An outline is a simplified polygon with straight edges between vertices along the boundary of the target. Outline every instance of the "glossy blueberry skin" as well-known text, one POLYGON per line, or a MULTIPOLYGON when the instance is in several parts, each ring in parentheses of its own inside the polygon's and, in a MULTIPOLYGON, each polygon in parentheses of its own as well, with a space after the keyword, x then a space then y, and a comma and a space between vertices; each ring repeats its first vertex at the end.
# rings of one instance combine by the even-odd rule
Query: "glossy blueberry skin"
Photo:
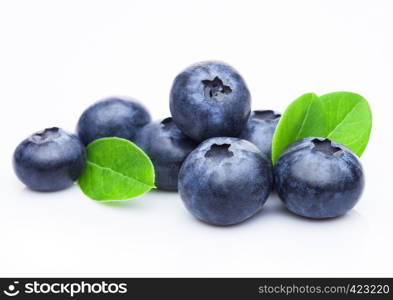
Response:
POLYGON ((170 95, 170 110, 173 118, 178 127, 188 136, 197 141, 202 141, 208 138, 222 136, 237 137, 244 127, 249 117, 251 101, 250 94, 245 82, 239 73, 229 65, 219 62, 208 61, 196 64, 189 67, 182 72, 175 78, 170 95))
POLYGON ((144 106, 133 100, 126 100, 118 98, 109 98, 100 101, 87 108, 80 117, 77 127, 77 132, 82 142, 86 145, 97 139, 105 137, 118 137, 134 141, 137 133, 142 127, 151 121, 150 115, 144 106))
POLYGON ((168 190, 177 190, 179 170, 183 162, 190 152, 195 149, 198 143, 194 141, 182 133, 177 127, 171 118, 164 119, 164 120, 150 123, 143 128, 139 133, 136 139, 136 144, 145 151, 152 161, 155 169, 155 184, 159 189, 168 190))
POLYGON ((275 186, 278 194, 289 210, 301 216, 318 219, 331 218, 343 215, 355 206, 361 196, 364 186, 364 177, 361 165, 356 155, 344 146, 324 138, 309 137, 293 144, 283 153, 274 167, 275 179, 275 186))
POLYGON ((248 121, 245 127, 241 133, 239 138, 247 140, 251 142, 257 146, 261 151, 264 154, 271 160, 271 152, 272 140, 275 129, 280 119, 281 115, 271 110, 257 110, 252 112, 248 121))
POLYGON ((187 158, 180 169, 179 178, 179 193, 186 207, 192 215, 205 222, 216 225, 230 225, 239 223, 249 218, 259 211, 266 201, 272 187, 272 168, 271 163, 258 149, 254 144, 241 139, 225 137, 207 139, 195 149, 187 158))
POLYGON ((28 187, 34 190, 41 191, 52 191, 64 189, 72 185, 78 178, 83 171, 86 159, 85 148, 81 141, 76 135, 68 133, 60 128, 54 127, 35 133, 20 143, 14 152, 13 161, 14 170, 19 179, 28 187))

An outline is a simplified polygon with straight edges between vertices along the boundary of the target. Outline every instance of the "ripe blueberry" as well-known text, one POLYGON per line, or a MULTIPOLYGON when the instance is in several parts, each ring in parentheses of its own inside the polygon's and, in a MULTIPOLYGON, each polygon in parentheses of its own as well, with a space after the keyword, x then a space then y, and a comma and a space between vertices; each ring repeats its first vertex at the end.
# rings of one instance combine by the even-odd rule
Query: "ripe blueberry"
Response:
POLYGON ((42 191, 50 191, 63 189, 72 185, 75 180, 77 180, 83 170, 85 162, 85 150, 84 146, 76 135, 70 134, 57 127, 52 127, 36 133, 32 135, 20 143, 14 152, 13 163, 15 172, 19 179, 27 186, 32 189, 42 191))
POLYGON ((265 157, 255 145, 245 140, 227 137, 220 137, 206 140, 190 153, 181 167, 179 175, 179 191, 186 208, 197 218, 208 223, 218 225, 229 225, 239 223, 252 216, 264 205, 272 187, 272 168, 270 160, 265 157))
POLYGON ((281 116, 281 115, 271 110, 257 110, 252 112, 248 121, 245 127, 239 137, 243 139, 247 140, 255 144, 261 151, 264 154, 271 160, 271 152, 272 140, 275 129, 281 116))
POLYGON ((145 126, 139 133, 136 139, 136 144, 144 150, 150 158, 155 168, 155 183, 158 188, 166 190, 177 190, 178 180, 178 173, 183 162, 188 155, 197 145, 197 143, 182 133, 177 127, 171 118, 167 118, 159 122, 152 122, 145 126))
POLYGON ((281 156, 275 166, 275 183, 278 194, 289 210, 299 215, 311 218, 330 218, 339 216, 344 214, 349 210, 354 207, 361 195, 364 185, 364 178, 361 165, 356 155, 347 148, 329 139, 310 137, 297 142, 291 145, 281 156))
POLYGON ((229 65, 223 63, 207 61, 196 64, 191 66, 178 75, 175 79, 170 94, 170 110, 175 123, 183 132, 194 140, 201 141, 211 137, 225 136, 234 137, 238 136, 244 127, 248 119, 250 112, 250 94, 245 82, 239 73, 229 65))
POLYGON ((78 121, 77 130, 79 136, 84 144, 87 145, 97 139, 105 137, 118 137, 134 141, 135 138, 138 131, 151 120, 150 115, 146 109, 142 105, 135 101, 125 100, 117 98, 110 98, 98 102, 87 108, 83 113, 78 121))

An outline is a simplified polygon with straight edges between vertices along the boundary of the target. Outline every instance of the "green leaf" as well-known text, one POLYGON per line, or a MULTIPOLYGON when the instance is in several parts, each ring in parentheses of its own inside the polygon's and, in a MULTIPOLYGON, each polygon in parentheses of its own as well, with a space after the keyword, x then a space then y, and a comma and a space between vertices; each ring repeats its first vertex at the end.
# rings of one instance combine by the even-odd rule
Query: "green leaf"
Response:
POLYGON ((372 124, 372 117, 370 108, 368 102, 361 96, 357 94, 349 92, 334 92, 321 96, 320 98, 326 113, 327 127, 326 137, 346 146, 349 148, 359 156, 363 153, 367 145, 370 136, 372 124))
POLYGON ((134 144, 128 140, 117 138, 104 138, 93 141, 87 148, 87 161, 85 169, 78 181, 83 192, 92 199, 101 201, 110 200, 126 200, 144 194, 154 187, 154 168, 152 163, 146 154, 134 144))
POLYGON ((282 116, 277 126, 272 143, 272 161, 275 163, 288 146, 294 142, 304 138, 312 136, 328 138, 349 148, 360 157, 367 145, 370 136, 372 124, 372 117, 370 108, 368 102, 361 96, 357 94, 348 92, 335 92, 318 97, 314 94, 305 94, 290 104, 282 116))
POLYGON ((326 133, 326 115, 320 99, 314 93, 309 93, 303 95, 291 103, 287 108, 280 119, 274 134, 272 144, 272 160, 274 164, 277 161, 279 157, 286 148, 294 142, 307 137, 312 136, 324 137, 326 133))

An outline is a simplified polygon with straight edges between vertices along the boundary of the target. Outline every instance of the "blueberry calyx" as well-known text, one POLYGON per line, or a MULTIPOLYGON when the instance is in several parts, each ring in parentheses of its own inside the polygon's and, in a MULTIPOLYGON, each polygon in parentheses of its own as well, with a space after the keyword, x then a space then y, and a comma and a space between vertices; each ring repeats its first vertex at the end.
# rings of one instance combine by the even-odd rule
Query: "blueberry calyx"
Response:
POLYGON ((30 137, 30 141, 37 144, 41 144, 52 140, 59 136, 59 131, 61 130, 57 127, 50 127, 52 128, 47 128, 34 134, 30 137))
POLYGON ((317 151, 322 152, 326 154, 334 155, 337 152, 341 151, 342 149, 339 147, 332 145, 332 144, 331 140, 327 139, 320 139, 316 138, 311 141, 314 145, 313 147, 313 151, 317 151))
POLYGON ((272 110, 257 110, 253 112, 253 116, 255 119, 262 120, 275 120, 281 117, 281 114, 276 113, 272 110))
POLYGON ((168 130, 175 126, 176 126, 172 118, 173 117, 170 117, 166 118, 160 122, 162 128, 166 130, 168 130))
POLYGON ((233 156, 234 155, 232 151, 228 150, 231 146, 231 144, 212 144, 209 150, 205 153, 205 157, 207 158, 211 158, 218 161, 219 162, 226 158, 229 158, 233 156))
POLYGON ((222 101, 225 95, 229 94, 233 91, 232 90, 230 86, 224 85, 223 81, 217 76, 212 80, 202 80, 202 82, 204 86, 204 91, 205 97, 219 101, 222 101))

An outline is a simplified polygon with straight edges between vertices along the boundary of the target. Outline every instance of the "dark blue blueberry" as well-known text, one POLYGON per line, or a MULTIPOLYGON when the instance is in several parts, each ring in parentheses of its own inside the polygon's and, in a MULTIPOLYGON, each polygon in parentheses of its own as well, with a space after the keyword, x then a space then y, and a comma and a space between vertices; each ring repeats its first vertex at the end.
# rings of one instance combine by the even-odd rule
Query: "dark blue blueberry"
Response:
POLYGON ((248 121, 245 127, 239 137, 243 139, 247 140, 255 144, 261 151, 264 154, 271 160, 271 148, 273 135, 281 115, 271 110, 257 110, 252 112, 248 121))
POLYGON ((32 135, 19 144, 14 153, 13 160, 13 164, 15 172, 19 179, 27 186, 32 189, 40 191, 51 191, 63 189, 70 186, 77 180, 84 168, 85 162, 85 150, 84 146, 76 135, 70 134, 57 127, 52 127, 36 133, 32 135))
POLYGON ((183 162, 190 152, 195 149, 197 143, 186 136, 179 130, 171 118, 167 118, 159 122, 154 122, 147 125, 139 132, 135 143, 144 150, 150 158, 155 168, 155 183, 158 188, 166 190, 177 190, 179 170, 183 162))
POLYGON ((135 101, 125 100, 117 98, 109 98, 95 103, 84 111, 79 120, 77 127, 78 134, 84 144, 87 145, 97 139, 105 137, 118 137, 134 141, 135 137, 139 130, 151 120, 150 115, 146 109, 142 105, 135 101))
POLYGON ((264 205, 272 187, 272 168, 271 163, 258 149, 255 145, 245 140, 227 137, 220 137, 206 140, 195 149, 187 158, 181 168, 179 175, 179 191, 187 209, 197 218, 208 223, 218 225, 229 225, 241 222, 254 215, 264 205))
POLYGON ((197 141, 202 141, 208 138, 213 137, 225 136, 234 137, 238 136, 244 127, 248 119, 250 112, 250 94, 245 82, 239 73, 229 65, 223 63, 207 61, 199 63, 191 66, 178 75, 175 79, 170 94, 170 108, 173 119, 179 128, 187 135, 197 141))
POLYGON ((364 185, 364 178, 362 168, 357 156, 347 148, 328 139, 311 137, 295 143, 289 147, 280 157, 274 168, 276 189, 280 197, 289 210, 299 215, 306 217, 320 219, 341 216, 354 207, 361 195, 364 185))

